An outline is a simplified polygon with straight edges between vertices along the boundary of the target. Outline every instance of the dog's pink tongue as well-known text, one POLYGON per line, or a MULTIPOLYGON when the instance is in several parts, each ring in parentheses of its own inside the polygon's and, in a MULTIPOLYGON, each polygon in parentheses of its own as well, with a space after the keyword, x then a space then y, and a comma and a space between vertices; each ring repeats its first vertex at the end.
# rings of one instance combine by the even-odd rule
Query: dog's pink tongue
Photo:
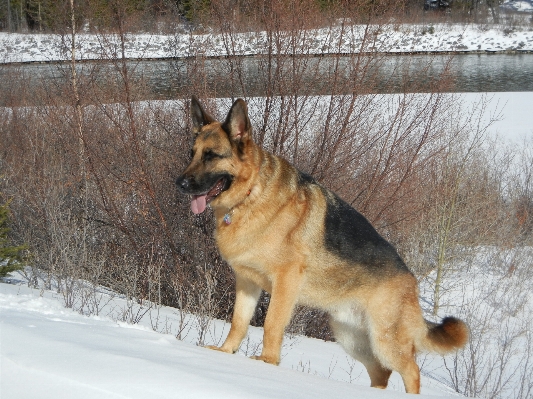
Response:
POLYGON ((191 204, 191 209, 194 214, 199 214, 203 212, 205 210, 206 206, 206 195, 202 195, 200 196, 193 196, 193 198, 191 204))

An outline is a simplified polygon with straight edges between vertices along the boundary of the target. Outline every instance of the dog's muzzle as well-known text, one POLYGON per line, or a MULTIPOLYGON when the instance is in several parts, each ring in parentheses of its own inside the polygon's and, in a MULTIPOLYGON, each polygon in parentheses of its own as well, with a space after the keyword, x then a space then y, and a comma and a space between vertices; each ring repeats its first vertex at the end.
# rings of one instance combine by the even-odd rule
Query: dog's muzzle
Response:
POLYGON ((198 183, 193 176, 181 175, 176 181, 178 189, 181 193, 192 195, 191 205, 191 209, 194 214, 199 214, 203 212, 208 204, 219 195, 230 187, 233 177, 226 174, 221 175, 210 175, 205 181, 198 183))

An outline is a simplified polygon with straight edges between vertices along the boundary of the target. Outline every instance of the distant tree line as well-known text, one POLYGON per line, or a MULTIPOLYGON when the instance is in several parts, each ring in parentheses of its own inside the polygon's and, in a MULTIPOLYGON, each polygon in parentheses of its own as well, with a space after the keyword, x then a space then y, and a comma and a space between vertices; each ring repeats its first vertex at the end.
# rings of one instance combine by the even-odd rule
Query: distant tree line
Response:
MULTIPOLYGON (((138 21, 133 29, 151 31, 157 21, 171 21, 187 24, 216 19, 219 1, 205 0, 74 0, 75 7, 79 26, 85 29, 111 29, 115 27, 118 19, 124 16, 138 21)), ((0 0, 0 30, 12 32, 61 32, 70 26, 70 0, 0 0)), ((402 10, 406 16, 412 16, 427 7, 433 0, 395 0, 387 2, 380 0, 365 0, 356 2, 361 15, 380 13, 402 10)), ((280 4, 290 10, 294 7, 295 0, 266 1, 262 0, 228 0, 223 3, 236 14, 246 17, 261 13, 273 6, 278 8, 280 4)), ((455 15, 470 17, 478 14, 481 10, 485 11, 489 10, 496 17, 498 5, 504 0, 446 0, 447 8, 454 10, 455 15)), ((353 6, 349 0, 299 0, 298 3, 304 3, 316 8, 329 15, 342 16, 342 10, 353 6)))
MULTIPOLYGON (((69 23, 70 13, 70 0, 2 0, 0 7, 0 29, 11 31, 31 31, 35 32, 46 31, 57 31, 63 29, 65 25, 69 23)), ((112 21, 113 13, 119 11, 130 14, 140 13, 157 15, 168 12, 176 7, 181 1, 153 0, 75 0, 74 2, 78 16, 84 22, 100 25, 109 25, 112 21)))

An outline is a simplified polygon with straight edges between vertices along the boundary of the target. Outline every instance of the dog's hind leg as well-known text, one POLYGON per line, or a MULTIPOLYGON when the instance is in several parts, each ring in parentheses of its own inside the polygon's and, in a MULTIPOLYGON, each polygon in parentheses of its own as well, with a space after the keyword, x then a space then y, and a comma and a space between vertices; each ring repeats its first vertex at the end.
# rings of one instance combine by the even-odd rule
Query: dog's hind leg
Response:
POLYGON ((370 338, 372 347, 375 355, 383 366, 398 372, 401 376, 407 393, 420 393, 420 373, 419 368, 416 362, 416 352, 414 340, 410 333, 410 328, 406 325, 405 320, 399 320, 395 323, 377 323, 370 321, 372 334, 370 338))
MULTIPOLYGON (((397 372, 401 375, 407 393, 420 393, 420 372, 416 360, 416 354, 415 339, 421 328, 425 328, 415 289, 413 288, 405 289, 389 286, 388 291, 375 296, 374 300, 370 301, 367 307, 368 322, 370 343, 375 356, 383 366, 397 372), (399 297, 390 297, 395 295, 399 297)), ((387 286, 380 287, 385 290, 387 286)), ((410 286, 405 283, 405 287, 410 286)))
POLYGON ((210 346, 206 348, 222 351, 228 353, 235 353, 238 349, 247 332, 250 321, 254 313, 262 289, 256 284, 250 280, 236 273, 236 298, 230 331, 222 347, 210 346))
POLYGON ((392 339, 382 332, 383 335, 377 334, 372 339, 372 346, 380 363, 386 367, 398 372, 401 376, 407 393, 420 393, 420 371, 416 361, 416 356, 414 343, 410 342, 400 342, 400 340, 392 339))
POLYGON ((380 362, 374 357, 373 361, 368 363, 363 363, 366 368, 371 380, 371 387, 383 389, 387 388, 388 383, 392 370, 386 368, 382 366, 380 362))
POLYGON ((343 312, 331 313, 332 318, 330 322, 336 340, 345 350, 349 354, 364 365, 369 375, 371 382, 371 387, 385 389, 388 384, 389 378, 392 372, 391 370, 383 366, 373 353, 370 338, 365 323, 364 317, 358 313, 350 314, 346 314, 343 312))

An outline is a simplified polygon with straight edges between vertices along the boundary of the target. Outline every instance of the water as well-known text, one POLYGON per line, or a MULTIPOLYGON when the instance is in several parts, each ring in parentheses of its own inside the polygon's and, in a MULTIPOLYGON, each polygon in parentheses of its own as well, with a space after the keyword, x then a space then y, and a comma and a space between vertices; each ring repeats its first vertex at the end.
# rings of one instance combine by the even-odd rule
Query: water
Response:
POLYGON ((457 80, 455 87, 455 92, 520 92, 533 91, 533 54, 512 54, 508 55, 500 54, 481 54, 479 55, 460 55, 455 57, 454 61, 457 80))
MULTIPOLYGON (((389 93, 407 91, 429 91, 447 67, 448 84, 439 90, 454 92, 510 92, 533 91, 533 54, 459 54, 454 56, 446 55, 413 55, 353 58, 349 57, 314 57, 293 59, 288 57, 269 64, 264 57, 256 57, 229 59, 205 59, 128 61, 128 67, 133 79, 143 81, 146 87, 142 98, 172 99, 205 86, 215 96, 262 96, 266 94, 266 87, 274 87, 273 95, 292 90, 305 91, 305 94, 329 94, 348 93, 360 87, 373 92, 389 93), (272 76, 277 84, 266 86, 270 66, 270 71, 278 69, 281 73, 272 76), (292 88, 295 78, 292 74, 293 68, 299 68, 301 81, 292 88), (339 78, 335 86, 331 80, 337 66, 339 78), (353 65, 356 60, 367 67, 353 65), (242 72, 237 74, 235 66, 242 72)), ((16 71, 32 78, 32 83, 52 87, 69 73, 68 64, 25 64, 0 66, 0 83, 9 81, 9 74, 16 71)), ((108 61, 79 64, 79 73, 90 76, 99 84, 107 85, 121 79, 116 68, 108 61)), ((6 102, 0 96, 0 103, 6 102)))
MULTIPOLYGON (((431 89, 431 84, 442 75, 443 69, 448 68, 450 81, 445 91, 456 92, 510 92, 533 91, 533 54, 460 54, 452 56, 446 55, 387 56, 375 61, 375 65, 370 65, 366 80, 376 78, 377 82, 372 91, 386 93, 408 91, 427 91, 431 89)), ((222 60, 207 60, 205 67, 210 73, 203 79, 208 87, 214 87, 219 96, 261 96, 265 94, 260 82, 264 80, 265 72, 264 60, 252 58, 242 60, 245 73, 244 90, 239 84, 229 87, 216 71, 222 60)), ((191 68, 186 62, 153 61, 139 65, 154 92, 172 98, 173 94, 186 87, 190 78, 185 72, 191 68)), ((333 61, 325 57, 309 59, 306 68, 308 85, 312 94, 334 94, 328 80, 323 76, 331 76, 333 61)), ((334 91, 348 93, 352 89, 350 77, 352 59, 345 57, 339 60, 340 70, 344 72, 344 80, 334 91)))

